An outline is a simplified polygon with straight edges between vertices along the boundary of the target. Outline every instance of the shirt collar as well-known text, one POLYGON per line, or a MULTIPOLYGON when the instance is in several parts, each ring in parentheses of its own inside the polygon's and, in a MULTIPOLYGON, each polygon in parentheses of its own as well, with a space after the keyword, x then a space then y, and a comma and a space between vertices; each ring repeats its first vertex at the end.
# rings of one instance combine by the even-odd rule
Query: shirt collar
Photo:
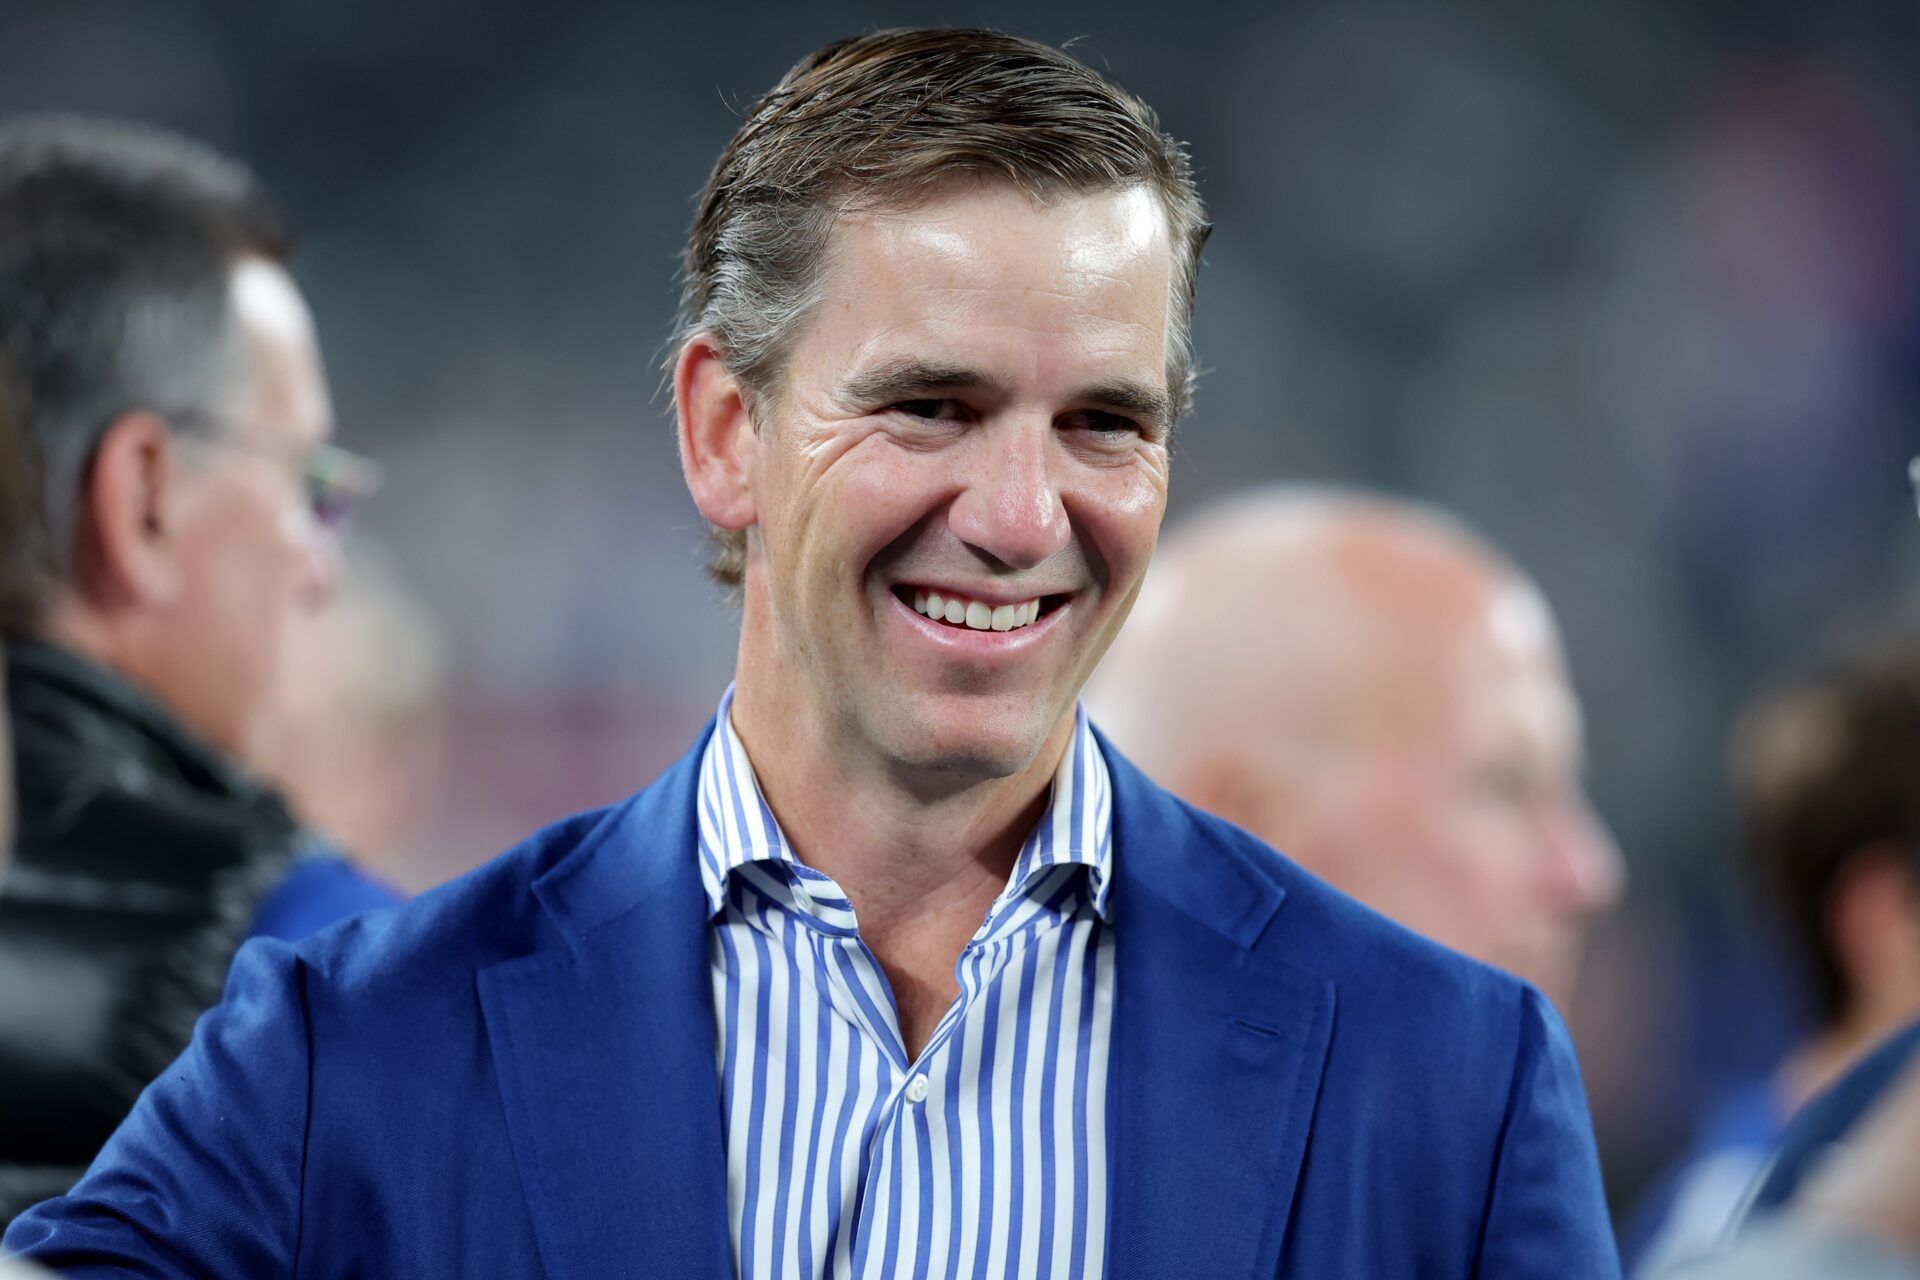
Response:
MULTIPOLYGON (((698 858, 711 916, 725 908, 729 883, 736 875, 772 877, 806 897, 813 913, 851 929, 851 909, 831 879, 800 863, 761 792, 750 760, 729 719, 734 689, 730 685, 720 702, 715 727, 702 758, 698 791, 698 858)), ((1087 867, 1094 909, 1103 919, 1110 920, 1112 803, 1109 770, 1082 707, 1076 706, 1074 734, 1053 779, 1048 807, 1026 838, 1004 890, 989 913, 989 921, 1005 916, 1007 905, 1058 888, 1057 868, 1074 863, 1087 867)))

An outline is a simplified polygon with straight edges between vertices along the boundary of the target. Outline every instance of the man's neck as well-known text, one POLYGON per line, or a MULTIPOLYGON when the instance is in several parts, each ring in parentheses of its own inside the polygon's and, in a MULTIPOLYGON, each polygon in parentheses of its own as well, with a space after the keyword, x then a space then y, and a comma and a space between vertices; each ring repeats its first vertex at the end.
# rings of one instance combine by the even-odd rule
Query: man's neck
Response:
POLYGON ((969 933, 1006 882, 1025 838, 1044 811, 1052 778, 1074 732, 1069 714, 1026 768, 1010 776, 931 779, 874 756, 864 745, 846 742, 804 708, 770 705, 774 700, 737 686, 730 719, 752 763, 762 791, 795 854, 808 865, 832 877, 849 896, 869 941, 953 911, 970 916, 969 933))
POLYGON ((1815 1094, 1822 1092, 1888 1036, 1920 1015, 1920 1000, 1913 995, 1911 979, 1903 973, 1884 975, 1888 981, 1856 994, 1844 1015, 1797 1046, 1784 1060, 1775 1073, 1776 1089, 1789 1110, 1796 1110, 1815 1094))
POLYGON ((86 659, 98 666, 117 670, 120 664, 115 661, 118 649, 113 630, 95 613, 69 598, 63 597, 49 606, 35 631, 33 638, 86 659))
POLYGON ((834 880, 853 907, 862 938, 890 981, 905 1050, 915 1060, 956 995, 955 964, 1009 878, 1025 839, 1045 810, 1052 776, 1073 735, 1074 717, 1069 713, 1028 767, 1013 775, 995 778, 930 780, 892 766, 856 744, 840 741, 818 715, 737 683, 730 716, 763 793, 796 857, 834 880))
POLYGON ((136 613, 95 607, 72 591, 59 595, 46 610, 33 637, 48 645, 58 648, 111 672, 186 723, 186 719, 165 693, 164 681, 158 679, 150 658, 155 648, 151 630, 136 613))

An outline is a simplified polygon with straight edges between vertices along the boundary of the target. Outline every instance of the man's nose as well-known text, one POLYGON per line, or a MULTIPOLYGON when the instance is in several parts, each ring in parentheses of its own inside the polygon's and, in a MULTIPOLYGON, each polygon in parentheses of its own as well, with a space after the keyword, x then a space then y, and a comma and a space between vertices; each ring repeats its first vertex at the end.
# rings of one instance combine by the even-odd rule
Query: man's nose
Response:
POLYGON ((338 538, 329 535, 305 538, 301 554, 299 595, 302 602, 308 609, 318 609, 325 606, 338 594, 345 572, 344 554, 338 538))
POLYGON ((1548 834, 1555 896, 1569 915, 1589 918, 1601 914, 1616 902, 1623 891, 1625 879, 1624 861, 1609 830, 1583 797, 1569 802, 1550 820, 1548 834))
POLYGON ((995 561, 1016 569, 1034 568, 1063 549, 1071 536, 1070 524, 1061 495, 1058 450, 1051 421, 1037 419, 1004 423, 1001 430, 983 434, 973 474, 950 510, 949 518, 954 534, 995 561))

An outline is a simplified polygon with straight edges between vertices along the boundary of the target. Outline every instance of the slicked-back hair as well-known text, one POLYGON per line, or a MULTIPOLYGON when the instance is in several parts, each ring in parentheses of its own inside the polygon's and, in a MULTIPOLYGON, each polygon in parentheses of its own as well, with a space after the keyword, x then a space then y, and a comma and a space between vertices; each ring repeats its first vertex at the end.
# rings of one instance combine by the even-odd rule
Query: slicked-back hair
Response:
POLYGON ((10 370, 10 398, 27 470, 29 510, 22 535, 0 551, 0 628, 34 631, 54 592, 67 580, 87 469, 106 427, 125 413, 143 409, 165 415, 178 430, 198 430, 231 390, 241 356, 229 301, 230 272, 248 255, 283 262, 291 247, 289 235, 247 169, 199 144, 167 133, 124 123, 55 117, 0 120, 0 362, 10 370))
POLYGON ((1839 877, 1855 859, 1870 852, 1900 856, 1920 883, 1920 634, 1880 637, 1830 657, 1809 674, 1768 694, 1744 716, 1734 736, 1734 779, 1746 847, 1761 886, 1811 971, 1820 1025, 1831 1026, 1847 1015, 1853 997, 1832 936, 1831 899, 1839 877))
MULTIPOLYGON (((698 334, 711 335, 727 368, 744 384, 750 410, 776 392, 797 332, 820 297, 822 263, 836 218, 847 211, 909 210, 962 180, 1006 182, 1039 201, 1139 187, 1152 191, 1166 213, 1174 256, 1167 380, 1175 420, 1190 404, 1193 376, 1190 329, 1199 255, 1209 228, 1185 150, 1162 130, 1151 107, 1109 79, 1055 48, 1002 33, 975 29, 893 29, 838 41, 805 58, 753 106, 720 157, 702 193, 685 252, 677 347, 698 334)), ((745 569, 745 534, 714 528, 710 573, 718 582, 737 588, 745 569)))

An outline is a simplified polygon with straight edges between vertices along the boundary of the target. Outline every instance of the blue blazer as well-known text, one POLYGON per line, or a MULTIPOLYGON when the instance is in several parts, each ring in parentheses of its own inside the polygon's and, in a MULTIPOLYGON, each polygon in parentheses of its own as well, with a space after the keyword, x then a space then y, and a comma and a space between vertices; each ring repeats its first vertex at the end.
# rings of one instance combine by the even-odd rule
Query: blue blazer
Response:
MULTIPOLYGON (((153 1085, 73 1193, 25 1213, 6 1235, 5 1246, 75 1276, 519 1278, 722 1277, 733 1275, 704 902, 693 853, 698 747, 655 784, 622 805, 562 822, 467 877, 394 909, 364 915, 297 944, 255 941, 240 954, 223 1004, 203 1018, 189 1051, 153 1085)), ((1110 1276, 1125 1280, 1177 1277, 1584 1278, 1618 1275, 1585 1102, 1567 1035, 1548 1003, 1528 986, 1401 930, 1312 878, 1245 833, 1177 802, 1105 745, 1114 783, 1116 1002, 1110 1090, 1110 1276)))

